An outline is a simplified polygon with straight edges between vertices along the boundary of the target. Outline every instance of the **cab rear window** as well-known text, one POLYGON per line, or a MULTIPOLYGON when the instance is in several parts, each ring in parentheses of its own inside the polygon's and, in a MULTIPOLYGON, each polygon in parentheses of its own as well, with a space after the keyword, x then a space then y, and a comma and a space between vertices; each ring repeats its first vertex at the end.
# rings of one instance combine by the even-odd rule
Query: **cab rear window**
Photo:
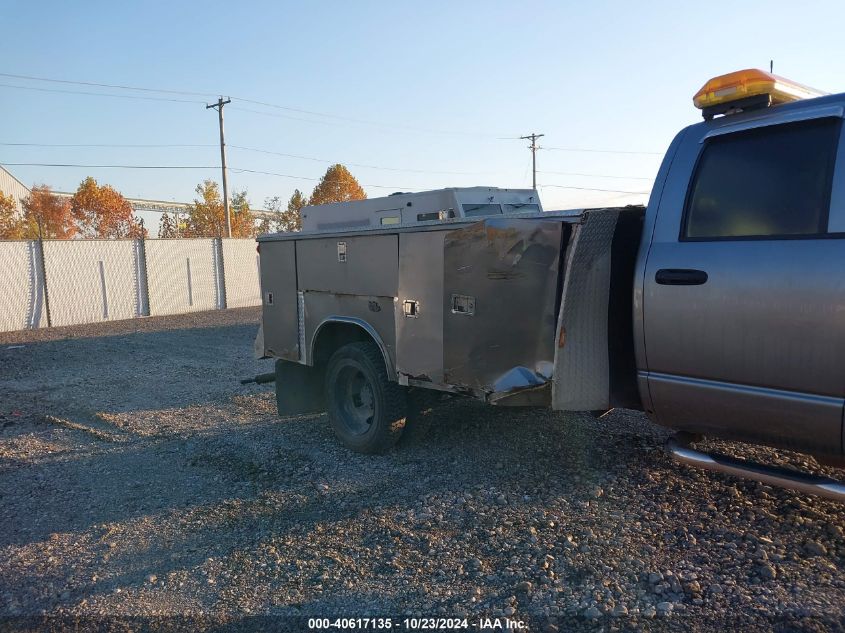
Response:
POLYGON ((719 136, 707 140, 697 166, 688 200, 682 238, 693 240, 771 238, 822 234, 826 232, 833 170, 840 125, 838 119, 821 119, 811 121, 771 126, 719 136))

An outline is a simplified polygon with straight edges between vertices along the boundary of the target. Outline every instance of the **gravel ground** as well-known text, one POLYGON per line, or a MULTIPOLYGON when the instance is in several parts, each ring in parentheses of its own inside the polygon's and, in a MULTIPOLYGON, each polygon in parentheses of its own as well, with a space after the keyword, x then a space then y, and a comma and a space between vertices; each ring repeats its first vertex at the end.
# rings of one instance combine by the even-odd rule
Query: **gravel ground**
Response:
MULTIPOLYGON (((178 620, 152 616, 189 616, 192 629, 204 622, 240 627, 257 620, 281 629, 304 629, 307 621, 290 616, 382 616, 467 617, 471 631, 483 617, 522 620, 529 631, 608 630, 827 630, 843 628, 845 609, 845 521, 839 504, 688 468, 668 460, 660 448, 667 434, 634 411, 615 411, 601 419, 539 411, 497 409, 461 399, 442 403, 427 439, 376 458, 352 454, 335 444, 325 416, 277 419, 269 386, 240 386, 238 379, 271 370, 271 361, 255 361, 250 354, 259 312, 249 309, 0 335, 0 628, 43 628, 40 616, 78 618, 83 624, 104 617, 142 617, 165 628, 178 620)), ((795 454, 724 444, 719 449, 828 474, 836 473, 795 454)))

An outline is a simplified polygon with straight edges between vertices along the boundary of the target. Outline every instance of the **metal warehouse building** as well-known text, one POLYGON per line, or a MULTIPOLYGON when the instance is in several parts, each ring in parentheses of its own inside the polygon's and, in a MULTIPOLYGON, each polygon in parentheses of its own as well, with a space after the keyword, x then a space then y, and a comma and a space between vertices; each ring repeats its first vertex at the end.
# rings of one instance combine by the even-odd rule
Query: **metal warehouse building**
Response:
POLYGON ((15 201, 18 212, 22 212, 22 202, 30 193, 30 189, 21 182, 4 168, 0 165, 0 192, 13 197, 15 201))

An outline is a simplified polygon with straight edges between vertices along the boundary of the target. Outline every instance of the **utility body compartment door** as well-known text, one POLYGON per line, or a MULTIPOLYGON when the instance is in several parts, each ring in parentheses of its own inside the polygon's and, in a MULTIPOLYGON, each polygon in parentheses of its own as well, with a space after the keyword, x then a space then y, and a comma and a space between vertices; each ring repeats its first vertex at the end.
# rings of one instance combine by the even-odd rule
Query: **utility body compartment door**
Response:
POLYGON ((298 361, 300 357, 298 334, 297 289, 297 279, 295 245, 295 241, 275 241, 260 243, 260 271, 262 295, 262 315, 263 349, 255 351, 271 356, 291 361, 298 361))
POLYGON ((835 117, 765 126, 702 137, 709 127, 696 126, 701 134, 688 134, 671 168, 660 204, 644 277, 643 302, 647 386, 658 422, 680 430, 731 437, 819 453, 839 454, 842 450, 842 413, 845 378, 845 252, 842 209, 843 161, 837 160, 841 120, 835 117))

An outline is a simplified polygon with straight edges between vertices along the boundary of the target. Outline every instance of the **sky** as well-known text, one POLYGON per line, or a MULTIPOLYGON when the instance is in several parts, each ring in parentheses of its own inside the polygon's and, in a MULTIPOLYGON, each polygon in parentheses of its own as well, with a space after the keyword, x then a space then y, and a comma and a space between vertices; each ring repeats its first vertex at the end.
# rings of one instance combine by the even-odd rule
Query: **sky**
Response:
POLYGON ((246 189, 252 207, 263 207, 268 197, 288 198, 296 187, 308 194, 331 163, 345 163, 372 198, 393 192, 482 185, 523 188, 531 186, 531 154, 519 136, 540 132, 537 181, 546 210, 645 202, 666 147, 681 128, 701 120, 691 98, 709 77, 748 67, 767 68, 771 59, 776 73, 828 92, 845 91, 845 39, 841 35, 845 6, 842 2, 606 2, 386 1, 156 2, 0 0, 3 30, 0 39, 0 163, 26 184, 47 183, 57 190, 73 191, 88 174, 132 197, 190 202, 198 182, 221 178, 217 113, 204 107, 219 95, 233 99, 224 109, 230 191, 246 189), (190 169, 125 169, 19 166, 10 163, 182 166, 190 169), (131 90, 30 79, 24 77, 147 88, 131 90))

